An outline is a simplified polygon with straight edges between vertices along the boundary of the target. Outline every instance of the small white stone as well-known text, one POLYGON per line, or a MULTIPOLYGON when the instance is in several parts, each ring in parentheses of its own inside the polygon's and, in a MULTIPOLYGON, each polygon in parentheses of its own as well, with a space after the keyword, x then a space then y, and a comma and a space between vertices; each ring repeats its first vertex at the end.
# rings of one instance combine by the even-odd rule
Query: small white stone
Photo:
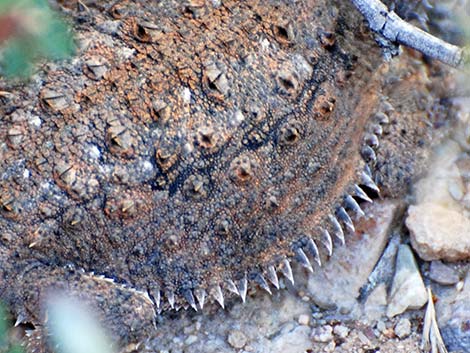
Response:
POLYGON ((88 148, 88 154, 91 158, 96 159, 100 158, 101 154, 100 150, 99 149, 96 145, 90 145, 88 148))
POLYGON ((194 335, 190 335, 186 338, 185 343, 185 344, 189 346, 190 345, 194 343, 198 340, 198 337, 194 335))
POLYGON ((332 331, 333 333, 333 329, 330 325, 326 325, 324 326, 318 327, 313 330, 312 335, 312 339, 317 342, 327 343, 333 340, 333 336, 332 331))
POLYGON ((242 332, 239 330, 232 330, 229 334, 227 339, 229 344, 233 347, 237 349, 241 349, 242 348, 246 345, 247 341, 246 335, 242 332))
POLYGON ((29 170, 28 169, 24 169, 23 174, 23 178, 28 179, 30 176, 31 175, 29 170))
POLYGON ((269 49, 270 45, 270 43, 268 39, 265 38, 261 41, 260 46, 262 51, 267 51, 269 49))
POLYGON ((369 346, 371 343, 369 339, 363 332, 359 331, 358 331, 357 335, 359 339, 362 343, 364 345, 365 345, 369 346))
POLYGON ((244 115, 243 114, 240 110, 237 110, 233 115, 232 119, 230 121, 230 125, 233 127, 238 127, 245 119, 244 115))
POLYGON ((29 122, 32 125, 37 128, 40 128, 42 123, 41 119, 37 116, 34 116, 34 115, 30 117, 29 122))
POLYGON ((324 351, 327 352, 334 352, 335 348, 336 348, 336 344, 335 341, 331 341, 324 347, 324 351))
POLYGON ((336 335, 341 338, 343 338, 343 339, 347 337, 349 333, 349 328, 343 325, 339 325, 335 326, 333 331, 335 335, 336 335))
POLYGON ((387 328, 385 322, 381 320, 379 320, 376 325, 377 330, 379 330, 382 334, 387 328))
POLYGON ((144 161, 142 165, 143 166, 143 170, 149 172, 153 171, 153 164, 149 161, 144 161))
POLYGON ((305 314, 301 314, 298 319, 298 323, 301 325, 308 326, 310 321, 310 319, 309 315, 305 314))
POLYGON ((408 337, 411 333, 411 321, 405 318, 401 318, 396 325, 394 329, 395 334, 401 339, 408 337))
POLYGON ((191 101, 191 92, 189 88, 188 87, 184 87, 182 91, 182 98, 184 103, 189 104, 191 101))

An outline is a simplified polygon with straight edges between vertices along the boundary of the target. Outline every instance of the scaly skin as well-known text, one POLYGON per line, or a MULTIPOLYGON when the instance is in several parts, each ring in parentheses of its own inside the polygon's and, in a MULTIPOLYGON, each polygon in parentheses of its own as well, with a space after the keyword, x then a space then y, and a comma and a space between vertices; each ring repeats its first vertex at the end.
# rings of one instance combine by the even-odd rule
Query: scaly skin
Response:
POLYGON ((169 1, 121 1, 111 8, 111 1, 101 1, 80 12, 71 0, 64 5, 76 29, 80 52, 68 63, 44 64, 28 84, 1 83, 1 90, 13 93, 0 104, 0 296, 19 317, 38 326, 30 350, 46 350, 41 303, 51 289, 60 289, 91 303, 119 343, 125 344, 146 338, 154 329, 154 311, 173 305, 186 306, 206 291, 220 301, 217 288, 233 281, 242 293, 245 279, 262 284, 270 266, 286 270, 283 260, 297 257, 301 248, 308 254, 308 239, 315 241, 324 261, 329 254, 324 230, 342 237, 329 215, 336 215, 346 232, 349 220, 338 210, 347 194, 357 195, 356 184, 369 184, 369 195, 373 185, 361 178, 367 162, 385 195, 402 195, 413 175, 420 171, 431 139, 430 114, 439 99, 431 82, 446 72, 432 71, 418 59, 404 54, 387 65, 359 13, 346 1, 224 1, 220 7, 199 1, 185 5, 169 1), (378 151, 374 140, 383 133, 378 151))

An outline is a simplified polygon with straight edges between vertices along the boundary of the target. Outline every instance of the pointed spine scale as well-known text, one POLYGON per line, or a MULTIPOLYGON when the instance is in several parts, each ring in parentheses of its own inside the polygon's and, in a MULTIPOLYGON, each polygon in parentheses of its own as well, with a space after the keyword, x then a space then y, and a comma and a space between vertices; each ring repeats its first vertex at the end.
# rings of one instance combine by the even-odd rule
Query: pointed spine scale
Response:
POLYGON ((313 273, 313 268, 308 258, 302 249, 303 248, 298 248, 294 250, 296 256, 296 260, 305 268, 310 272, 313 273))
POLYGON ((175 296, 173 291, 167 291, 166 294, 167 299, 169 304, 172 310, 173 309, 175 308, 175 296))
POLYGON ((322 265, 321 260, 318 248, 315 242, 312 238, 309 238, 307 242, 307 249, 309 253, 316 262, 321 268, 322 265))
POLYGON ((157 309, 157 311, 160 311, 161 309, 161 294, 160 289, 161 288, 157 287, 148 291, 153 298, 153 300, 157 309))
POLYGON ((266 276, 271 283, 273 284, 276 289, 279 289, 279 282, 276 270, 274 266, 270 266, 267 268, 266 275, 266 276))
POLYGON ((188 289, 183 291, 183 296, 191 307, 196 311, 197 311, 197 307, 196 304, 195 299, 191 290, 188 289))
POLYGON ((272 295, 272 293, 268 283, 262 274, 258 273, 256 273, 253 279, 254 279, 255 282, 259 284, 261 288, 262 288, 266 291, 271 295, 272 295))
POLYGON ((364 211, 362 209, 355 199, 350 195, 347 195, 345 198, 345 204, 347 208, 353 211, 356 215, 360 217, 364 217, 365 215, 364 211))
POLYGON ((226 286, 225 286, 228 291, 234 294, 239 295, 240 295, 238 290, 233 280, 230 279, 226 281, 226 286))
POLYGON ((362 185, 366 186, 371 189, 378 193, 381 191, 372 179, 367 173, 368 172, 364 171, 361 176, 362 178, 362 185))
POLYGON ((375 149, 379 147, 379 140, 377 136, 375 134, 371 133, 367 133, 364 138, 364 142, 370 147, 375 149))
POLYGON ((373 148, 372 149, 369 145, 365 145, 362 149, 361 152, 362 156, 367 163, 375 163, 376 161, 376 154, 373 148))
POLYGON ((222 290, 220 285, 215 285, 217 286, 212 287, 212 290, 209 292, 224 310, 224 298, 222 290))
POLYGON ((327 230, 326 229, 322 229, 321 232, 321 241, 327 250, 328 254, 328 256, 331 256, 333 252, 333 242, 331 236, 327 230))
POLYGON ((238 291, 240 296, 243 303, 245 303, 247 292, 248 287, 247 289, 248 284, 246 274, 245 274, 243 278, 238 282, 238 291))
POLYGON ((196 288, 194 291, 194 295, 195 295, 198 301, 199 305, 202 311, 205 303, 205 299, 207 294, 205 290, 201 288, 196 288))
POLYGON ((280 270, 283 275, 290 281, 293 286, 294 284, 294 279, 292 269, 288 260, 286 259, 284 259, 281 264, 280 266, 280 270))
POLYGON ((372 203, 373 203, 373 201, 364 191, 364 190, 357 185, 354 185, 353 194, 353 196, 355 196, 367 202, 372 203))
POLYGON ((383 127, 381 125, 377 124, 372 124, 370 128, 370 130, 373 134, 377 136, 381 136, 383 133, 383 127))
POLYGON ((24 321, 25 323, 26 317, 24 314, 20 313, 17 317, 17 318, 14 324, 14 327, 19 327, 17 326, 21 325, 24 321))
POLYGON ((336 238, 340 240, 342 246, 343 245, 345 244, 345 240, 343 228, 338 220, 334 215, 330 214, 329 217, 330 221, 332 224, 334 234, 336 237, 336 238))
POLYGON ((355 228, 353 223, 350 217, 346 211, 343 207, 339 207, 337 213, 337 214, 339 218, 350 231, 354 233, 355 232, 355 228))

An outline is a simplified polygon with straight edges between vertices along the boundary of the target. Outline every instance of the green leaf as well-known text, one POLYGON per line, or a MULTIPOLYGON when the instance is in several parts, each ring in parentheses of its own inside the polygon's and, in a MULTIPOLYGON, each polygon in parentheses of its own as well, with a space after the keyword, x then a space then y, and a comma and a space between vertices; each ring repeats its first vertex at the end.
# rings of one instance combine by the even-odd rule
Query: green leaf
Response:
POLYGON ((24 349, 20 345, 16 344, 14 345, 12 345, 8 351, 8 353, 24 353, 24 349))
POLYGON ((6 77, 26 77, 30 75, 31 71, 32 53, 30 49, 24 41, 12 41, 8 47, 4 50, 2 64, 3 71, 6 77))
POLYGON ((68 27, 63 21, 57 18, 51 19, 48 27, 45 33, 40 36, 38 44, 38 50, 44 57, 52 59, 63 59, 69 57, 73 53, 74 49, 73 39, 68 27))
POLYGON ((17 20, 20 22, 28 24, 25 28, 26 30, 7 40, 4 48, 1 48, 0 67, 2 69, 0 73, 8 77, 20 77, 25 78, 31 74, 34 61, 39 59, 54 60, 59 60, 68 58, 74 53, 75 47, 72 32, 64 19, 50 9, 47 0, 0 0, 0 17, 11 12, 24 17, 17 20))
POLYGON ((1 306, 0 307, 0 351, 6 346, 8 342, 7 331, 7 322, 5 309, 1 306))

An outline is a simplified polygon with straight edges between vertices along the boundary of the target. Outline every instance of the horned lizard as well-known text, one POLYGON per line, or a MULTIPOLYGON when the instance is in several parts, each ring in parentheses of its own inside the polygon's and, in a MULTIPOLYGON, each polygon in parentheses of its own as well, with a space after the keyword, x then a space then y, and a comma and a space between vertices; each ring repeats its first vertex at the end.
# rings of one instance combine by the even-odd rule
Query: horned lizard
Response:
POLYGON ((174 1, 61 1, 62 9, 73 22, 79 47, 77 56, 68 62, 44 63, 28 84, 0 81, 3 94, 0 109, 0 297, 18 317, 18 321, 35 325, 30 349, 40 351, 46 347, 43 325, 46 316, 40 303, 51 289, 60 289, 91 303, 119 343, 137 342, 152 332, 156 313, 163 309, 185 307, 201 308, 209 296, 224 306, 224 297, 231 292, 244 299, 250 282, 268 290, 279 285, 279 274, 293 282, 290 261, 297 260, 310 272, 320 265, 354 228, 353 218, 362 213, 360 203, 378 195, 402 195, 412 177, 422 170, 435 123, 444 116, 441 103, 446 71, 435 65, 425 64, 418 53, 404 53, 388 63, 358 11, 347 1, 174 1))

